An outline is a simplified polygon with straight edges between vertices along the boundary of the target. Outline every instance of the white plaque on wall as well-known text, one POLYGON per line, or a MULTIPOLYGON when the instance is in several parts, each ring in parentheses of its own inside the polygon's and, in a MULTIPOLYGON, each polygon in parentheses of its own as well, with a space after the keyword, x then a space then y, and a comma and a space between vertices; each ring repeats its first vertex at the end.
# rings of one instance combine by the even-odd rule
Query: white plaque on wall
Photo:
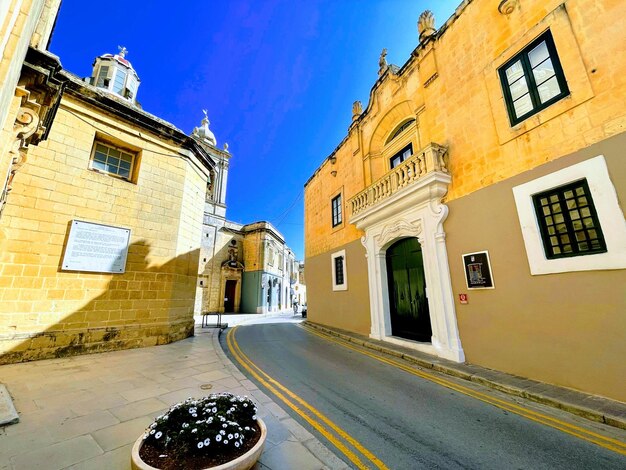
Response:
POLYGON ((123 228, 75 220, 72 220, 67 244, 62 264, 62 270, 110 273, 124 273, 130 237, 130 229, 123 228))

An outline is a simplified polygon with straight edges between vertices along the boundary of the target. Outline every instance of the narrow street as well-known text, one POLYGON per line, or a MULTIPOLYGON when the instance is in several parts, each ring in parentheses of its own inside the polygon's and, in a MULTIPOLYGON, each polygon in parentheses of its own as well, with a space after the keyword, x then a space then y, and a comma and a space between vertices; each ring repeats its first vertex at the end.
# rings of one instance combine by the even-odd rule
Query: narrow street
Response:
POLYGON ((335 451, 339 457, 355 468, 382 468, 397 469, 442 468, 597 469, 626 468, 626 432, 579 418, 557 410, 503 394, 479 385, 417 368, 408 364, 398 367, 399 360, 382 362, 374 353, 354 346, 347 347, 312 333, 293 323, 243 325, 224 331, 220 340, 224 350, 243 373, 268 393, 291 415, 335 451), (550 426, 535 421, 549 422, 550 426))

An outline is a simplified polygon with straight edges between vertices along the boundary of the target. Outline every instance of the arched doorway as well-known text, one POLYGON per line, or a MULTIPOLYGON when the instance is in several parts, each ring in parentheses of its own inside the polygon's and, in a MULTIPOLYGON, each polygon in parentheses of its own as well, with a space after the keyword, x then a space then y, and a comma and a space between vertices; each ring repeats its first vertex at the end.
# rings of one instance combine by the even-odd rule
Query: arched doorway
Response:
POLYGON ((396 242, 387 249, 386 254, 391 329, 392 335, 421 342, 431 342, 432 330, 429 311, 428 300, 426 296, 426 285, 421 247, 417 238, 405 238, 396 242))

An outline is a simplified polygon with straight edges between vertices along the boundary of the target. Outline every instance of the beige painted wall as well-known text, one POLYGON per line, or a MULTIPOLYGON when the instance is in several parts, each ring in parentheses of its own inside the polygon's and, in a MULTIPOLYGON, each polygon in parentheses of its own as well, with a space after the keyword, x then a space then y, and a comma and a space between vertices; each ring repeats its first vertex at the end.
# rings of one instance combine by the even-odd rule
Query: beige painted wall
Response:
POLYGON ((336 252, 345 248, 346 255, 347 281, 348 289, 344 291, 332 291, 332 274, 331 253, 327 253, 308 259, 304 269, 307 281, 308 319, 313 322, 359 333, 369 335, 371 322, 370 318, 367 267, 364 247, 359 240, 337 248, 336 252))
POLYGON ((623 153, 626 148, 626 132, 584 150, 449 203, 450 214, 445 224, 446 238, 460 334, 467 361, 476 364, 547 382, 590 392, 625 401, 626 353, 626 270, 602 270, 531 276, 512 191, 512 187, 597 155, 605 155, 611 179, 616 188, 622 209, 626 206, 626 160, 623 153), (461 254, 489 250, 496 289, 490 290, 470 290, 466 289, 461 254), (458 301, 458 293, 468 293, 469 303, 462 306, 458 301))

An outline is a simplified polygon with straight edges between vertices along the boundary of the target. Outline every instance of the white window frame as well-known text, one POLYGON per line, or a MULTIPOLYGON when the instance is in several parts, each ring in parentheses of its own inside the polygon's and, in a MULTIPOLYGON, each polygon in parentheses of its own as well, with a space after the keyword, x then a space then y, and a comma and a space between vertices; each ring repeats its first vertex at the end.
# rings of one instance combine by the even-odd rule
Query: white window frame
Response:
POLYGON ((134 180, 138 156, 138 153, 121 147, 116 146, 101 140, 95 139, 90 158, 89 165, 90 170, 132 183, 134 180), (122 176, 116 173, 111 172, 94 167, 94 162, 96 150, 98 144, 108 148, 113 149, 125 154, 130 155, 132 159, 128 177, 122 176))
POLYGON ((604 155, 599 155, 585 161, 554 172, 513 188, 513 192, 531 273, 533 275, 580 271, 620 269, 626 269, 626 222, 618 201, 616 190, 610 179, 604 155), (540 229, 532 199, 534 195, 584 178, 587 179, 590 191, 607 247, 607 253, 584 254, 567 258, 547 259, 545 253, 540 229))
POLYGON ((344 291, 348 290, 347 267, 347 262, 346 258, 345 249, 340 251, 336 252, 331 255, 331 265, 332 285, 333 291, 344 291), (343 284, 339 285, 336 283, 335 259, 339 257, 343 257, 343 284))

